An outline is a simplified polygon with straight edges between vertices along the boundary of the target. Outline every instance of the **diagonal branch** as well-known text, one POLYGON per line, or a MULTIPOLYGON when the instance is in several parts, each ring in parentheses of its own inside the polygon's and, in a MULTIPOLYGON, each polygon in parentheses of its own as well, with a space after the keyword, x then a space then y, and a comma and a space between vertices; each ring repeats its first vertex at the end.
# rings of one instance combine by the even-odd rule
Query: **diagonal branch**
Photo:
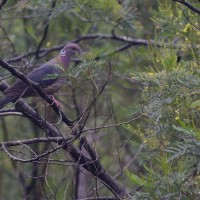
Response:
MULTIPOLYGON (((63 149, 66 150, 73 159, 78 165, 78 166, 83 167, 86 171, 99 179, 114 195, 118 197, 121 196, 125 196, 126 194, 125 188, 120 185, 117 180, 110 175, 103 167, 100 162, 99 159, 94 160, 89 158, 86 156, 75 146, 72 143, 77 137, 70 142, 70 144, 68 140, 68 142, 61 143, 63 149)), ((47 121, 35 111, 21 99, 16 103, 16 110, 20 112, 31 121, 41 129, 45 131, 47 135, 47 136, 54 137, 60 137, 62 136, 60 132, 55 128, 47 121)), ((28 81, 24 78, 26 78, 23 74, 19 73, 19 77, 23 80, 28 81)), ((86 139, 85 137, 84 139, 86 143, 87 141, 87 148, 88 148, 93 151, 86 139)), ((2 87, 3 91, 4 90, 6 86, 5 83, 2 87)), ((72 135, 76 129, 74 131, 73 128, 74 128, 72 125, 72 135)), ((93 156, 96 158, 96 155, 93 156)), ((4 61, 3 64, 5 64, 4 61)))
POLYGON ((38 95, 43 99, 48 102, 57 114, 62 117, 62 121, 66 123, 69 127, 73 125, 72 124, 71 120, 66 117, 66 116, 58 107, 54 102, 52 98, 47 95, 46 94, 38 84, 32 81, 28 78, 22 73, 14 69, 14 66, 11 65, 5 62, 1 59, 0 60, 0 65, 6 69, 13 75, 18 78, 22 80, 28 85, 33 88, 38 95))
POLYGON ((0 10, 1 10, 3 6, 4 6, 7 1, 8 0, 2 0, 0 3, 0 10))
POLYGON ((200 15, 200 10, 191 5, 190 3, 184 0, 172 0, 174 1, 184 5, 191 10, 196 13, 200 15))
MULTIPOLYGON (((126 193, 125 189, 121 186, 119 184, 108 172, 104 169, 99 160, 94 161, 90 159, 81 153, 79 149, 70 143, 64 143, 63 147, 62 147, 65 151, 66 149, 76 163, 86 170, 87 172, 92 174, 92 175, 97 177, 110 191, 117 196, 122 196, 126 194, 126 193)), ((49 136, 54 137, 60 137, 60 133, 40 116, 34 111, 26 104, 21 102, 23 100, 20 100, 20 102, 16 104, 16 106, 17 110, 21 112, 29 119, 46 132, 49 136)))

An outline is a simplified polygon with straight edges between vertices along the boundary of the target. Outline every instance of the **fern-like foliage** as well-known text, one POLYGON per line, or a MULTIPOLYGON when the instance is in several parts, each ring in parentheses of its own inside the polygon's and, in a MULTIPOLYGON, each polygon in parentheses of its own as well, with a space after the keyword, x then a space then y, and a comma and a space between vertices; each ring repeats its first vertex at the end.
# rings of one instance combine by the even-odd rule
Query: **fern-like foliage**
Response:
MULTIPOLYGON (((187 56, 190 58, 186 61, 182 60, 179 64, 177 61, 177 50, 172 50, 167 47, 162 49, 150 49, 148 54, 152 56, 152 64, 146 67, 144 72, 132 72, 131 75, 133 79, 144 83, 143 91, 141 95, 140 103, 144 117, 142 122, 140 122, 140 127, 129 127, 129 131, 134 135, 136 134, 139 138, 137 141, 142 141, 144 148, 140 156, 141 162, 144 167, 144 172, 140 174, 133 173, 127 170, 127 176, 132 180, 133 184, 137 189, 131 196, 132 199, 165 199, 169 200, 174 199, 181 199, 185 200, 192 199, 199 199, 200 191, 200 182, 199 178, 200 172, 200 166, 199 162, 200 152, 200 89, 199 91, 200 81, 199 58, 188 49, 187 56)), ((172 7, 164 11, 169 12, 172 7)))

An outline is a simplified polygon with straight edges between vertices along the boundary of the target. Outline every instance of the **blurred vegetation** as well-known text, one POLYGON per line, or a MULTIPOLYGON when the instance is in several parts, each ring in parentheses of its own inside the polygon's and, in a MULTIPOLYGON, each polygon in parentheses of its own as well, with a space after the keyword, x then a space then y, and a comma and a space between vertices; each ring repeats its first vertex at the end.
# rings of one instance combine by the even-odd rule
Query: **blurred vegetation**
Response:
MULTIPOLYGON (((127 43, 111 39, 87 39, 80 41, 80 45, 84 51, 84 57, 79 65, 73 63, 66 75, 68 79, 66 86, 56 95, 63 105, 63 111, 72 119, 76 119, 80 113, 84 111, 99 91, 107 78, 110 66, 112 71, 112 75, 102 94, 98 98, 87 121, 85 129, 92 129, 84 133, 96 150, 105 169, 119 181, 130 194, 126 199, 199 199, 200 193, 200 127, 199 123, 200 115, 200 70, 199 66, 200 44, 200 16, 184 6, 173 1, 165 0, 146 1, 142 0, 73 0, 38 0, 34 1, 20 0, 8 0, 0 12, 0 57, 5 60, 9 60, 25 53, 37 50, 46 29, 47 33, 41 48, 49 48, 70 42, 82 35, 101 33, 101 34, 120 35, 138 39, 153 40, 164 45, 160 47, 153 45, 136 45, 114 54, 112 52, 127 43), (109 128, 108 125, 117 125, 109 128)), ((0 199, 74 199, 75 187, 75 178, 78 167, 62 150, 58 150, 54 153, 35 163, 22 163, 11 160, 2 150, 0 154, 0 199)), ((0 116, 0 140, 5 141, 34 138, 46 135, 23 116, 0 116)), ((93 178, 83 171, 85 194, 80 198, 111 195, 109 191, 93 178)), ((42 57, 38 57, 34 54, 13 63, 20 71, 25 72, 57 55, 58 51, 53 51, 42 57)), ((52 146, 48 144, 37 143, 29 146, 12 147, 8 148, 14 155, 25 159, 33 153, 30 149, 39 154, 52 146), (23 147, 24 155, 19 153, 23 147)), ((49 108, 45 103, 33 98, 25 100, 50 121, 55 123, 60 120, 49 108)), ((10 83, 17 79, 0 67, 0 77, 10 83)), ((55 125, 64 135, 69 132, 68 128, 60 123, 55 125)), ((188 0, 195 8, 200 8, 199 2, 195 0, 188 0)), ((79 140, 74 143, 79 145, 79 140)), ((14 105, 10 104, 9 108, 14 105)))

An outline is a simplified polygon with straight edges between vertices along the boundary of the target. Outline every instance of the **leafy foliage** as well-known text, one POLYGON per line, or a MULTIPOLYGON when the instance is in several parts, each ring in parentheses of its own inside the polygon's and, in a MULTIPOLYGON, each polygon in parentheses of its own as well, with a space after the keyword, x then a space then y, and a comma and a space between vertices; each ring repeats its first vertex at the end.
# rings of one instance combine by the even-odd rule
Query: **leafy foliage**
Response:
MULTIPOLYGON (((169 49, 169 47, 162 48, 150 49, 148 53, 152 56, 152 65, 145 67, 145 71, 141 72, 131 72, 131 75, 134 80, 145 82, 142 98, 140 102, 145 117, 145 121, 140 128, 139 138, 147 138, 142 140, 145 145, 145 149, 141 155, 145 164, 144 172, 138 175, 127 170, 127 174, 135 185, 142 189, 133 193, 133 199, 198 199, 199 197, 199 138, 199 118, 200 114, 199 109, 199 100, 200 96, 199 89, 200 82, 199 59, 196 53, 199 52, 199 46, 194 45, 190 47, 189 44, 199 41, 197 36, 199 32, 185 16, 188 15, 189 19, 196 24, 198 20, 193 12, 186 10, 187 14, 167 1, 159 1, 159 12, 153 11, 154 15, 153 19, 156 24, 158 31, 156 37, 159 39, 167 38, 168 41, 177 35, 182 47, 180 51, 182 52, 180 63, 177 59, 177 55, 181 52, 178 50, 169 49)), ((136 133, 133 128, 132 133, 136 133)))
MULTIPOLYGON (((118 180, 129 193, 128 199, 162 199, 166 200, 181 199, 199 199, 200 191, 200 166, 199 162, 200 150, 200 92, 199 88, 200 82, 199 56, 200 52, 199 39, 200 33, 199 29, 200 19, 198 15, 182 5, 174 1, 164 0, 153 1, 137 0, 73 0, 51 1, 47 0, 25 1, 19 1, 9 0, 2 9, 0 17, 0 54, 3 59, 8 60, 28 52, 34 52, 42 40, 42 49, 37 58, 36 53, 31 53, 16 62, 11 60, 20 71, 25 72, 58 54, 53 49, 45 54, 44 50, 79 38, 83 35, 89 35, 99 33, 103 35, 110 34, 110 39, 100 38, 88 38, 78 41, 86 54, 66 70, 58 66, 63 72, 62 76, 67 78, 67 85, 58 95, 64 106, 63 111, 70 119, 80 119, 80 126, 84 125, 83 133, 97 154, 105 170, 116 176, 118 180), (131 44, 125 40, 116 40, 115 35, 147 41, 148 45, 131 44), (82 116, 92 101, 93 106, 88 116, 82 116), (106 86, 102 87, 108 77, 109 69, 112 74, 106 86), (94 98, 101 88, 104 88, 98 99, 94 98), (148 42, 150 38, 154 43, 148 42)), ((67 156, 62 150, 58 149, 53 153, 32 163, 18 163, 9 160, 6 154, 1 153, 0 178, 0 198, 7 199, 19 198, 42 199, 77 199, 79 177, 81 181, 82 199, 93 196, 97 197, 110 195, 106 187, 101 187, 95 177, 88 176, 80 165, 67 156)), ((37 128, 29 121, 19 116, 8 116, 0 118, 0 141, 40 138, 44 136, 44 131, 37 128)), ((14 156, 21 158, 30 158, 57 147, 54 143, 36 143, 29 146, 24 145, 17 148, 13 147, 8 149, 14 156)), ((51 113, 48 106, 44 102, 40 103, 29 98, 28 102, 52 124, 65 138, 71 130, 60 122, 60 118, 51 113)), ((84 155, 89 156, 88 150, 77 140, 72 142, 84 155)), ((1 79, 12 83, 15 78, 10 78, 7 71, 1 68, 1 79)), ((200 8, 196 0, 187 0, 194 6, 200 8)), ((56 75, 49 74, 46 78, 51 78, 56 75)))

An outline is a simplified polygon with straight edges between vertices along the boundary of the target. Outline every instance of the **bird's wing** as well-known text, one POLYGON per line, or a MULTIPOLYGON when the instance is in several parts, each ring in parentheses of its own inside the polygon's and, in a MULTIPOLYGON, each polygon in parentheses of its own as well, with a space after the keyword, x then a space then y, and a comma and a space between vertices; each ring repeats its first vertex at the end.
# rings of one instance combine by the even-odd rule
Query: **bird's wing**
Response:
POLYGON ((33 81, 37 83, 43 88, 47 87, 53 84, 57 79, 61 77, 62 73, 62 70, 58 67, 55 65, 49 64, 45 64, 40 67, 34 70, 27 75, 28 78, 33 81))
MULTIPOLYGON (((28 78, 36 83, 38 83, 40 87, 45 88, 52 85, 55 82, 61 77, 62 70, 53 63, 49 62, 45 64, 34 70, 27 75, 28 78)), ((19 80, 15 83, 3 93, 7 94, 5 95, 11 96, 26 97, 32 95, 32 94, 34 91, 33 89, 24 82, 21 80, 19 80)))

